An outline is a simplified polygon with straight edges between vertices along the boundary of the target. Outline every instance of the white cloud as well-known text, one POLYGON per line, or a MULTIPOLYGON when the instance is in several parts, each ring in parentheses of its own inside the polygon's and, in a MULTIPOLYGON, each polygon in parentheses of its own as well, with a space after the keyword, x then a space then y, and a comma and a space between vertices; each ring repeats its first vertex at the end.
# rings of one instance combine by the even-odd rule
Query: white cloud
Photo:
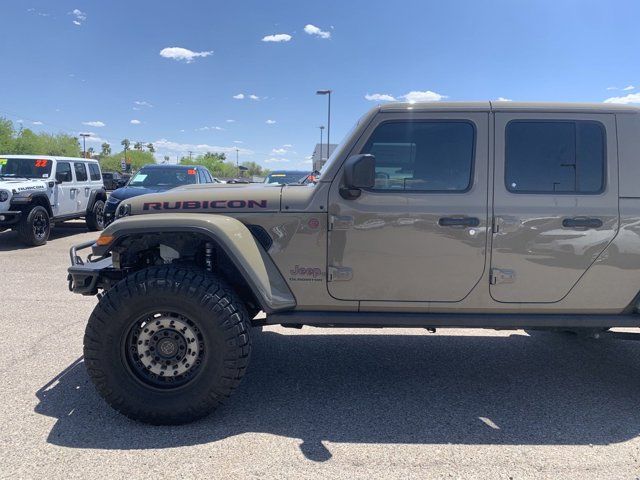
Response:
POLYGON ((241 100, 245 98, 245 95, 242 93, 241 93, 234 95, 233 98, 236 99, 241 100))
POLYGON ((640 103, 640 93, 635 93, 633 94, 629 94, 625 96, 616 97, 612 97, 605 100, 604 103, 619 104, 627 104, 640 103))
POLYGON ((412 91, 400 97, 410 103, 423 102, 430 102, 439 101, 448 97, 432 91, 426 90, 428 91, 412 91))
POLYGON ((184 61, 187 63, 193 62, 195 58, 202 57, 206 57, 212 55, 214 51, 207 51, 195 52, 185 48, 179 47, 168 47, 160 50, 160 55, 165 58, 172 59, 178 61, 184 61))
POLYGON ((367 94, 365 95, 365 99, 369 101, 394 101, 396 100, 392 95, 375 93, 376 94, 367 94))
POLYGON ((278 34, 268 35, 262 38, 263 43, 264 42, 277 42, 275 43, 284 42, 288 42, 292 39, 292 35, 281 33, 283 34, 278 34))
POLYGON ((229 123, 235 123, 235 120, 233 119, 227 119, 226 122, 229 123))
POLYGON ((43 122, 41 121, 33 121, 32 124, 37 126, 42 125, 43 125, 43 122))
POLYGON ((265 159, 265 163, 288 163, 289 161, 288 159, 282 158, 270 158, 266 160, 265 159))
POLYGON ((278 123, 275 120, 269 119, 264 123, 271 125, 278 123))
POLYGON ((308 34, 313 36, 317 36, 320 38, 327 39, 331 37, 331 33, 327 31, 323 31, 318 27, 311 24, 307 24, 304 28, 304 31, 308 34))
POLYGON ((257 101, 260 100, 260 97, 254 94, 249 94, 239 93, 235 95, 234 94, 233 98, 238 100, 242 100, 246 98, 257 101))
MULTIPOLYGON (((204 144, 191 144, 174 142, 164 138, 162 138, 152 142, 157 152, 174 152, 181 153, 191 151, 195 153, 217 152, 230 153, 235 153, 237 147, 228 147, 204 144)), ((250 150, 240 148, 238 153, 246 155, 252 155, 254 152, 250 150)))
POLYGON ((133 102, 135 105, 143 107, 149 107, 149 108, 153 107, 153 105, 146 101, 141 101, 137 100, 133 102))
POLYGON ((68 12, 68 15, 72 15, 74 17, 73 24, 80 26, 85 21, 87 17, 85 13, 80 10, 76 8, 70 12, 68 12))
POLYGON ((607 87, 606 90, 610 91, 614 90, 618 90, 618 88, 614 86, 609 86, 611 87, 607 87))
POLYGON ((630 91, 635 89, 635 86, 631 85, 629 85, 627 86, 621 90, 625 91, 630 91))
POLYGON ((210 130, 220 131, 224 130, 224 129, 218 126, 205 126, 203 127, 197 128, 196 131, 212 131, 210 130))
POLYGON ((94 127, 105 127, 106 125, 104 122, 100 121, 85 121, 87 122, 82 122, 83 125, 94 127))
POLYGON ((261 98, 254 94, 249 95, 249 97, 251 100, 258 100, 261 98))
POLYGON ((109 141, 96 135, 94 132, 77 132, 78 137, 81 133, 83 134, 87 134, 90 136, 85 139, 86 143, 110 143, 109 141))
POLYGON ((294 146, 291 144, 285 144, 284 143, 283 148, 291 148, 294 146))
POLYGON ((508 98, 503 97, 499 97, 495 100, 500 101, 506 102, 510 102, 513 100, 508 98))
POLYGON ((276 148, 272 149, 272 154, 275 155, 282 155, 287 153, 287 149, 283 148, 276 148))
POLYGON ((242 144, 245 142, 238 140, 234 140, 233 143, 238 144, 242 144))
POLYGON ((131 121, 130 119, 130 124, 137 125, 141 124, 141 121, 137 119, 132 119, 131 121))

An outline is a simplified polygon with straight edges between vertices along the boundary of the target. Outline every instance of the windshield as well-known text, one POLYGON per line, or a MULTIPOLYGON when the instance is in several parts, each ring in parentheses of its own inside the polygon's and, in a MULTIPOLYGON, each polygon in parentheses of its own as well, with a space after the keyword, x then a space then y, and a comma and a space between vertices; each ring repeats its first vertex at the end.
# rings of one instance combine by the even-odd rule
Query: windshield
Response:
POLYGON ((282 185, 287 184, 302 183, 306 177, 310 173, 302 171, 290 171, 286 172, 274 172, 268 175, 265 179, 264 184, 280 184, 282 185))
POLYGON ((0 158, 0 176, 5 177, 36 178, 50 178, 52 167, 52 160, 21 158, 0 158))
POLYGON ((197 173, 195 169, 158 168, 141 169, 129 182, 127 186, 136 187, 154 187, 156 186, 171 187, 196 183, 197 173))

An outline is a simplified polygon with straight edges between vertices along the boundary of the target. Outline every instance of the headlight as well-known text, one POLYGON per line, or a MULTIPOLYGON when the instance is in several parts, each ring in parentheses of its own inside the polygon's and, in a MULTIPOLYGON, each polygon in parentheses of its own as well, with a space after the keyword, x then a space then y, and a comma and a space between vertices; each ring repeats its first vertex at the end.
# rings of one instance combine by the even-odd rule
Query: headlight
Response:
POLYGON ((0 190, 0 202, 4 202, 8 200, 9 198, 9 192, 5 190, 0 190))
POLYGON ((128 204, 121 204, 117 209, 115 217, 116 219, 124 217, 129 216, 131 211, 131 204, 126 203, 128 204))

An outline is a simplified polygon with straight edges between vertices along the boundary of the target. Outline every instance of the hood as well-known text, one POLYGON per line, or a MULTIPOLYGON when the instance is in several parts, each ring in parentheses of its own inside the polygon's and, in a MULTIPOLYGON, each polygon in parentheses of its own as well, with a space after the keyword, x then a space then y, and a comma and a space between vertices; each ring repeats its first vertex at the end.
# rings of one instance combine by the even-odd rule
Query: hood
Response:
POLYGON ((176 188, 160 193, 149 194, 134 198, 130 202, 132 215, 155 213, 184 212, 198 213, 271 212, 280 210, 280 204, 282 187, 278 185, 247 184, 200 184, 176 188))
POLYGON ((0 189, 8 190, 12 191, 15 190, 16 192, 46 189, 49 181, 48 179, 27 179, 18 177, 14 178, 10 177, 0 178, 0 189))
POLYGON ((167 191, 171 187, 165 186, 141 187, 130 187, 126 186, 117 189, 112 192, 111 196, 119 200, 123 200, 129 198, 147 194, 167 191))

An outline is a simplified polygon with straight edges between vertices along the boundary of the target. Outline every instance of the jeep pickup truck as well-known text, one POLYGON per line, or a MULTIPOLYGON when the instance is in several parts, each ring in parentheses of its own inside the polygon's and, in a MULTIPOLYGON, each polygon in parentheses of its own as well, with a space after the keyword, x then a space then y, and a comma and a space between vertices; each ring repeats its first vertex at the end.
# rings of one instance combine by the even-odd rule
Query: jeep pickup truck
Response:
POLYGON ((100 297, 86 328, 83 353, 90 377, 107 402, 130 418, 157 424, 187 423, 208 414, 237 387, 247 368, 251 351, 251 328, 267 325, 334 327, 463 327, 509 329, 566 329, 581 332, 604 332, 612 327, 640 326, 640 108, 614 105, 479 102, 475 103, 389 103, 366 113, 326 163, 316 183, 213 188, 196 185, 130 199, 119 206, 118 219, 101 233, 98 240, 72 248, 69 281, 73 292, 100 297), (84 261, 79 251, 91 247, 93 253, 84 261))

